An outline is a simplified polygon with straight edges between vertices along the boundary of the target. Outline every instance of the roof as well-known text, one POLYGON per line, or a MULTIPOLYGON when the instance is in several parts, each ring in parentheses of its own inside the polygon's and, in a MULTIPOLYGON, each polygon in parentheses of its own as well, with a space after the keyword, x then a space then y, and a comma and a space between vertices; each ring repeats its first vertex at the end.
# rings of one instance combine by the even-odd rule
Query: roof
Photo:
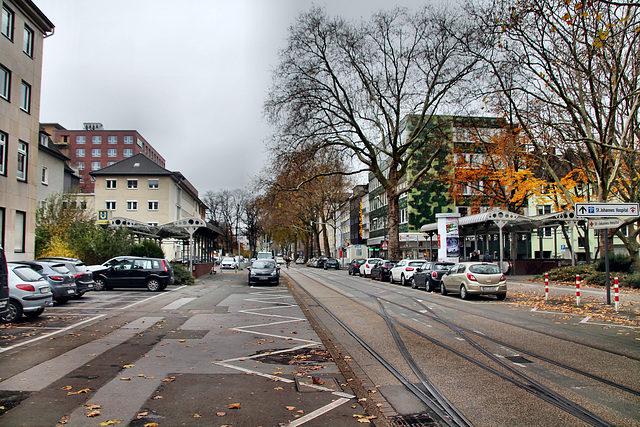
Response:
POLYGON ((151 175, 172 176, 175 174, 154 162, 142 153, 139 153, 98 170, 90 172, 90 175, 95 176, 118 175, 126 175, 130 176, 135 175, 151 175))

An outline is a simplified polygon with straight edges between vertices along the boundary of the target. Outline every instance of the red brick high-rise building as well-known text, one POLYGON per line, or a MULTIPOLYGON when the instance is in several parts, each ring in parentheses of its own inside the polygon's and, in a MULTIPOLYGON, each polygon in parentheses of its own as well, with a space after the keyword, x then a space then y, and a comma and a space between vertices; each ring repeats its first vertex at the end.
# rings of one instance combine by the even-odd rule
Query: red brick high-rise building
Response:
POLYGON ((84 130, 69 130, 56 123, 42 123, 40 127, 50 134, 56 147, 64 154, 70 158, 69 165, 80 177, 80 193, 94 194, 94 182, 89 173, 98 170, 139 153, 141 153, 159 165, 165 168, 165 160, 136 130, 105 130, 101 123, 84 123, 84 130))

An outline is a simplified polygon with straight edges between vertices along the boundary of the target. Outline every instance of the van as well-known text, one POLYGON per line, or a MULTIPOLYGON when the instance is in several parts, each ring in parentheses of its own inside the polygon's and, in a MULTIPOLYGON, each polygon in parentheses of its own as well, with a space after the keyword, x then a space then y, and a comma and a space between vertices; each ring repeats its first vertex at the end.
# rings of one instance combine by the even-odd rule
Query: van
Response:
POLYGON ((5 254, 3 249, 0 245, 0 318, 5 318, 9 313, 9 297, 8 274, 8 269, 5 254))
POLYGON ((257 255, 257 259, 275 259, 273 252, 269 251, 259 251, 257 255))

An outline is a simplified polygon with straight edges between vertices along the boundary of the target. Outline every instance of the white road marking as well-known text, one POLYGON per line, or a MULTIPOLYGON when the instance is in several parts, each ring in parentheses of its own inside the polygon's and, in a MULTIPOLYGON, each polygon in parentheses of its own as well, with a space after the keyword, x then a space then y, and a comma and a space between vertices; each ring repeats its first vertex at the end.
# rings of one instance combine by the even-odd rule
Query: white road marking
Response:
POLYGON ((162 308, 160 309, 163 310, 173 310, 178 308, 196 299, 197 298, 181 298, 169 304, 162 308))
POLYGON ((292 422, 286 425, 289 427, 296 427, 304 424, 344 404, 351 400, 347 398, 341 398, 304 416, 299 418, 292 422))

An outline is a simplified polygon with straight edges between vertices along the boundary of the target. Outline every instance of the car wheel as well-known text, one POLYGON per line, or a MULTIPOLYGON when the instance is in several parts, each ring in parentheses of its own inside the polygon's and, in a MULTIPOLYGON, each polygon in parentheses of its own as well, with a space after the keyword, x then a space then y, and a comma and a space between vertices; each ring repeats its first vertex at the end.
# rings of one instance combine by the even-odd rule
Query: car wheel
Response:
POLYGON ((14 323, 18 321, 22 316, 23 310, 21 305, 17 301, 11 300, 8 303, 8 307, 9 311, 7 315, 3 319, 5 322, 14 323))
POLYGON ((393 284, 395 283, 395 279, 394 278, 393 273, 390 273, 389 281, 392 285, 393 284))
POLYGON ((350 270, 348 270, 348 275, 352 275, 352 271, 350 270))
POLYGON ((400 281, 402 286, 406 286, 407 284, 404 274, 401 275, 401 279, 400 281))
POLYGON ((428 278, 425 282, 426 293, 427 292, 432 292, 434 291, 434 287, 432 283, 428 278))
POLYGON ((34 318, 38 317, 44 312, 45 308, 43 307, 42 307, 36 311, 30 312, 25 312, 24 315, 28 318, 34 318))
POLYGON ((470 299, 470 296, 467 290, 465 285, 463 283, 460 288, 460 295, 463 300, 467 300, 470 299))
POLYGON ((94 290, 97 291, 103 291, 108 290, 105 279, 101 278, 95 278, 94 281, 94 290))
POLYGON ((417 283, 416 285, 415 280, 411 279, 413 280, 410 280, 412 290, 413 289, 417 289, 417 283))
POLYGON ((496 296, 497 300, 502 301, 506 299, 506 293, 502 294, 497 294, 496 296))
POLYGON ((442 295, 447 295, 447 291, 445 287, 444 282, 441 282, 440 287, 440 291, 442 295))
POLYGON ((161 286, 159 280, 155 278, 150 278, 152 279, 148 279, 147 284, 147 289, 152 292, 156 292, 160 290, 161 286))

